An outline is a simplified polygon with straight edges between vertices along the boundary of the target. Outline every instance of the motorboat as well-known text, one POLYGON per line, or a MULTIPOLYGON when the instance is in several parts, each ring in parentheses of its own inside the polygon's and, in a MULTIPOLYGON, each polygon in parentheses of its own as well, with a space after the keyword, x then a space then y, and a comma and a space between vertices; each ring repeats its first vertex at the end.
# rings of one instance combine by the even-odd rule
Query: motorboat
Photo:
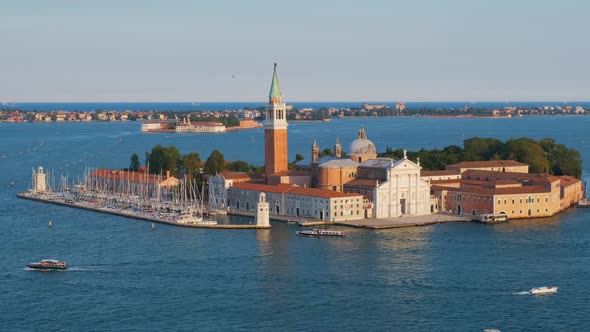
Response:
POLYGON ((533 288, 529 291, 531 294, 536 295, 550 294, 557 293, 558 287, 554 286, 548 286, 550 287, 544 286, 543 287, 533 288))
POLYGON ((45 259, 47 260, 43 260, 40 262, 35 262, 25 265, 29 268, 35 269, 38 270, 65 270, 67 267, 67 263, 62 261, 59 261, 51 259, 45 259))
POLYGON ((311 229, 313 230, 309 230, 297 231, 296 234, 300 236, 335 236, 342 237, 346 235, 346 233, 340 231, 336 231, 325 229, 311 229))

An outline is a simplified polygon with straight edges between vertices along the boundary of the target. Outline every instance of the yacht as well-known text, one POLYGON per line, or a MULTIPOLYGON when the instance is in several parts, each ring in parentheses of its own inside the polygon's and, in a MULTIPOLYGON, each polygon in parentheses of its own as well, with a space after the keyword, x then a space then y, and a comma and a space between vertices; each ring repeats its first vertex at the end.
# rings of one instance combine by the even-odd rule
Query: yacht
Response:
POLYGON ((542 286, 544 287, 532 288, 530 291, 531 294, 536 295, 550 294, 557 293, 558 287, 552 286, 548 286, 550 287, 542 286))
POLYGON ((43 260, 40 262, 34 262, 26 265, 27 267, 38 270, 65 270, 67 267, 67 263, 62 261, 62 262, 56 260, 50 259, 45 259, 47 260, 43 260))

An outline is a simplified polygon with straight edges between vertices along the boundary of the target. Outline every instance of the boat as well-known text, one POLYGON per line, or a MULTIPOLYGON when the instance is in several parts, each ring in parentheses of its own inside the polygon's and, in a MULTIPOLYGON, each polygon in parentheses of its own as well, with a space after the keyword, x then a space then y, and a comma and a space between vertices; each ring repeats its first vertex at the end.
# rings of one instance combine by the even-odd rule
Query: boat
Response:
POLYGON ((309 230, 297 231, 296 234, 300 236, 335 236, 342 237, 346 235, 346 233, 340 231, 336 231, 325 229, 311 229, 313 230, 309 230))
POLYGON ((505 223, 508 222, 508 218, 506 214, 505 214, 499 213, 501 214, 484 214, 480 215, 480 218, 475 220, 477 222, 487 224, 505 223))
POLYGON ((45 259, 47 260, 43 260, 40 262, 35 262, 25 265, 29 268, 40 270, 65 270, 67 267, 67 263, 62 261, 59 261, 51 259, 45 259))
POLYGON ((552 286, 548 286, 550 287, 542 286, 544 287, 533 288, 529 291, 531 294, 536 295, 540 295, 557 293, 558 287, 552 286))
POLYGON ((580 200, 577 205, 578 208, 590 208, 590 202, 587 198, 583 198, 585 199, 580 200))

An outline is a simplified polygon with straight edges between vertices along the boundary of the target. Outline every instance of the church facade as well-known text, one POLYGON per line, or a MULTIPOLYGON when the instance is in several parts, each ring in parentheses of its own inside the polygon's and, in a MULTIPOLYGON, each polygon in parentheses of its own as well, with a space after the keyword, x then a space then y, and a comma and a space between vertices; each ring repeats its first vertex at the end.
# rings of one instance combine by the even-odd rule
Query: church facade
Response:
POLYGON ((421 178, 420 174, 421 168, 419 162, 413 162, 404 155, 403 159, 397 161, 389 158, 378 158, 375 145, 368 138, 365 129, 361 127, 356 140, 351 143, 347 156, 342 158, 339 140, 336 141, 334 157, 323 159, 318 158, 319 147, 315 139, 312 148, 312 165, 300 165, 299 169, 308 171, 312 177, 312 183, 319 188, 349 193, 357 193, 364 196, 365 218, 392 218, 404 215, 426 215, 431 213, 431 207, 430 184, 421 178))

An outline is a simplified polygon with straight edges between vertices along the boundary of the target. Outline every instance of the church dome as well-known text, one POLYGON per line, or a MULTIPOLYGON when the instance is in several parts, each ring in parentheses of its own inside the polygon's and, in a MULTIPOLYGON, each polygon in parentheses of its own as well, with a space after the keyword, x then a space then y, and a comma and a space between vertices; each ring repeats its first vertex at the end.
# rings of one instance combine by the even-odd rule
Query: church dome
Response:
POLYGON ((375 155, 377 154, 375 145, 368 139, 367 140, 366 134, 364 128, 361 127, 359 131, 358 138, 352 142, 349 150, 349 154, 354 155, 360 156, 365 155, 375 155))

